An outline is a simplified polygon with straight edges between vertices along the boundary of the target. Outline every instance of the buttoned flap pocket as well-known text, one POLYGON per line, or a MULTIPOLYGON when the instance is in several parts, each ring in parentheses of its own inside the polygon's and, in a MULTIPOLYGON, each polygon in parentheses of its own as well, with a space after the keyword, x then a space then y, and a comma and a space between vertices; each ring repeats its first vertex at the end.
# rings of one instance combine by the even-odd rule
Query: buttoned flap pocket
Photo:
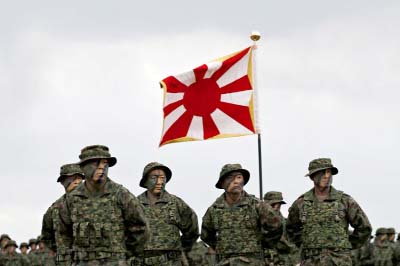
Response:
POLYGON ((180 219, 176 205, 172 202, 169 202, 169 203, 162 207, 162 211, 166 212, 168 217, 167 218, 168 223, 171 224, 178 226, 180 221, 180 219))
POLYGON ((80 223, 74 223, 73 226, 73 231, 74 241, 75 245, 80 246, 86 247, 89 246, 90 242, 89 241, 89 222, 84 222, 80 223))

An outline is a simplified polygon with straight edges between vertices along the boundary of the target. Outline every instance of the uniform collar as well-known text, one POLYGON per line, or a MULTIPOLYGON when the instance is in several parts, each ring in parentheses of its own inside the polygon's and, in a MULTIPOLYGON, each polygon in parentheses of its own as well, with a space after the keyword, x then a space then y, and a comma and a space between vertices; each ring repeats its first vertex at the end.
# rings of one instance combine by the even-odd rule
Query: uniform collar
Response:
MULTIPOLYGON (((171 201, 171 195, 165 190, 164 190, 160 198, 154 203, 167 203, 171 201)), ((144 192, 138 196, 139 201, 144 205, 150 205, 150 202, 147 196, 147 191, 144 192)))
MULTIPOLYGON (((340 199, 340 192, 337 190, 332 186, 331 185, 329 194, 326 200, 324 201, 334 201, 340 199)), ((312 201, 316 200, 316 198, 314 192, 314 188, 304 194, 304 200, 307 201, 312 201)))
MULTIPOLYGON (((75 195, 89 198, 90 196, 91 198, 91 194, 90 192, 86 186, 86 181, 78 185, 74 190, 70 192, 70 195, 75 195)), ((107 179, 103 189, 100 194, 100 197, 104 195, 110 194, 112 191, 114 186, 114 182, 110 179, 107 176, 107 179)))
MULTIPOLYGON (((223 208, 230 207, 227 203, 225 199, 225 192, 220 196, 218 197, 214 204, 216 206, 220 208, 223 208)), ((249 205, 249 203, 248 196, 249 196, 247 192, 243 190, 241 199, 240 200, 238 203, 234 204, 236 206, 242 206, 249 205)))

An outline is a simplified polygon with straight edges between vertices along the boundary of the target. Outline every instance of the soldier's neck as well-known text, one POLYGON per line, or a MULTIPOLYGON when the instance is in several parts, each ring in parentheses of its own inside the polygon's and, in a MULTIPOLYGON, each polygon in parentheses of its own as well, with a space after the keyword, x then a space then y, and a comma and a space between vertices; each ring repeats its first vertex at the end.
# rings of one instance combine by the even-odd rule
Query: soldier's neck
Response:
POLYGON ((158 200, 160 199, 162 192, 160 193, 156 193, 158 194, 151 192, 153 191, 147 190, 147 197, 149 201, 150 205, 154 205, 157 201, 158 200))
POLYGON ((92 196, 97 196, 101 194, 104 190, 104 186, 106 182, 99 183, 95 183, 91 180, 86 180, 85 184, 86 186, 86 187, 92 196))
POLYGON ((330 190, 330 186, 325 187, 315 186, 314 187, 314 192, 316 197, 319 201, 323 201, 328 198, 330 190))
POLYGON ((235 193, 225 192, 225 198, 226 202, 230 205, 232 205, 239 202, 241 198, 242 194, 243 193, 235 193))

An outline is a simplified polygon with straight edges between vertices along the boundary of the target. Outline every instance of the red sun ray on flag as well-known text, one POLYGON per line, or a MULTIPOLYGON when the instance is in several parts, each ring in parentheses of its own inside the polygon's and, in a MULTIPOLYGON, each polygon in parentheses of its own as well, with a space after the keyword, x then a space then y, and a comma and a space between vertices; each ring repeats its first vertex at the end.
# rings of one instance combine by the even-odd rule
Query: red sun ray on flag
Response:
POLYGON ((240 136, 256 134, 254 107, 254 92, 252 84, 252 46, 248 48, 207 64, 202 65, 190 71, 163 79, 160 83, 164 91, 164 104, 163 111, 164 115, 163 128, 160 146, 170 143, 240 136))

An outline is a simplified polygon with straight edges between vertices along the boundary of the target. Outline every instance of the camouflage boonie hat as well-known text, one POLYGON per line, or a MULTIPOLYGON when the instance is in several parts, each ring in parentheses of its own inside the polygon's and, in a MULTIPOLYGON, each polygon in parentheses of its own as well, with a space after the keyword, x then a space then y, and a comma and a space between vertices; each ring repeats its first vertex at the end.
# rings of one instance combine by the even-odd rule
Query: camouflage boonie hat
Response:
POLYGON ((63 179, 64 178, 69 176, 76 175, 76 174, 82 176, 83 180, 84 178, 84 174, 81 169, 79 164, 73 163, 75 164, 66 164, 60 167, 60 175, 57 180, 57 182, 61 182, 63 179))
POLYGON ((396 234, 395 228, 386 228, 387 234, 396 234))
POLYGON ((166 166, 160 163, 156 162, 150 162, 152 163, 148 163, 144 168, 141 180, 140 181, 140 187, 146 188, 145 185, 145 181, 146 183, 147 176, 151 171, 156 169, 160 169, 164 171, 166 176, 166 182, 168 183, 172 176, 172 171, 166 166))
POLYGON ((28 242, 29 244, 30 247, 32 244, 37 244, 37 239, 33 238, 31 240, 30 238, 28 242))
POLYGON ((308 168, 309 172, 304 176, 310 176, 315 173, 319 171, 327 169, 331 169, 332 171, 332 175, 336 175, 338 173, 338 169, 332 165, 331 160, 330 158, 319 158, 311 161, 308 168))
POLYGON ((283 200, 282 193, 280 192, 274 191, 270 191, 265 194, 263 199, 268 203, 271 205, 277 203, 286 204, 285 200, 284 202, 283 200))
POLYGON ((223 189, 222 184, 222 182, 226 176, 228 176, 231 172, 238 171, 236 172, 241 172, 244 178, 244 184, 245 186, 248 182, 250 177, 250 175, 249 171, 243 168, 242 167, 240 164, 227 164, 223 166, 220 172, 219 179, 215 186, 215 187, 219 189, 223 189))
POLYGON ((24 242, 23 242, 21 243, 20 244, 19 249, 21 249, 23 247, 29 248, 29 247, 28 243, 24 242))
POLYGON ((92 145, 86 147, 81 150, 81 154, 79 155, 80 161, 78 164, 81 165, 86 162, 91 160, 106 159, 108 160, 109 166, 110 167, 114 166, 116 164, 117 160, 116 158, 111 156, 109 152, 109 148, 103 145, 92 145))
POLYGON ((17 241, 12 240, 8 240, 8 241, 5 246, 6 249, 7 247, 12 245, 16 247, 17 249, 18 247, 18 246, 16 242, 17 241))
POLYGON ((378 235, 382 235, 387 234, 387 232, 386 228, 378 228, 376 231, 375 235, 377 236, 378 235))
POLYGON ((0 243, 3 239, 7 238, 8 240, 12 240, 11 239, 8 234, 2 234, 0 237, 0 243))

